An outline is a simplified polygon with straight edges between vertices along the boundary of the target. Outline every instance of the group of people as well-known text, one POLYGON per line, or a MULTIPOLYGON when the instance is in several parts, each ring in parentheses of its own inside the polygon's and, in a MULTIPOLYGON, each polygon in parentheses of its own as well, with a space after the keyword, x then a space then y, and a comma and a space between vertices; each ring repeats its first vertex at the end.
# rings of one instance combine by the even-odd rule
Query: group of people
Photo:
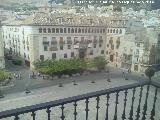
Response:
POLYGON ((21 72, 18 74, 14 73, 13 76, 16 80, 21 79, 22 79, 22 77, 21 72))
MULTIPOLYGON (((29 77, 28 75, 29 79, 34 79, 38 77, 42 77, 42 79, 44 79, 44 75, 40 75, 42 74, 38 72, 39 73, 31 72, 33 73, 29 73, 29 77)), ((22 78, 22 76, 21 71, 20 73, 16 74, 18 73, 13 73, 12 77, 8 78, 10 79, 14 79, 13 78, 17 80, 21 80, 22 78)))
POLYGON ((29 79, 33 79, 37 77, 41 77, 41 73, 40 75, 39 71, 36 75, 35 72, 31 72, 33 73, 29 74, 29 79))

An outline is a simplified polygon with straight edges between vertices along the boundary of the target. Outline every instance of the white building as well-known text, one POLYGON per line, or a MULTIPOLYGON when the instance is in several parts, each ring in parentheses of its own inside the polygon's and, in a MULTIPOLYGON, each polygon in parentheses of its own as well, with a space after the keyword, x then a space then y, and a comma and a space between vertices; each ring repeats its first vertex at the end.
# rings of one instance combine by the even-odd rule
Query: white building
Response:
POLYGON ((84 58, 93 58, 97 56, 104 56, 106 33, 106 29, 104 25, 99 21, 98 21, 100 18, 95 19, 91 18, 76 16, 75 17, 67 15, 66 17, 51 15, 42 16, 36 15, 35 16, 20 22, 13 22, 13 25, 10 24, 3 26, 3 34, 5 42, 5 48, 8 49, 10 54, 13 54, 22 57, 27 65, 33 67, 33 63, 38 60, 55 59, 64 59, 71 58, 77 56, 84 58))

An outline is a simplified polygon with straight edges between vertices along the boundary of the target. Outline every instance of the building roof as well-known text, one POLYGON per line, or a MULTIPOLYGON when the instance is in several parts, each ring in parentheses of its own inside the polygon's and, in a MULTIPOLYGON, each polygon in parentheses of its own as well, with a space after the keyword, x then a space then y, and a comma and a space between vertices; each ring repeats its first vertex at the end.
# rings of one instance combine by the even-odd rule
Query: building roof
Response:
POLYGON ((125 27, 125 25, 124 21, 128 21, 128 17, 123 16, 119 15, 120 16, 115 16, 115 15, 107 17, 105 16, 92 15, 82 14, 77 14, 61 13, 47 13, 39 12, 32 15, 31 15, 24 19, 18 19, 22 17, 14 18, 8 20, 4 22, 4 24, 9 25, 43 25, 55 25, 74 26, 100 26, 117 27, 125 27))

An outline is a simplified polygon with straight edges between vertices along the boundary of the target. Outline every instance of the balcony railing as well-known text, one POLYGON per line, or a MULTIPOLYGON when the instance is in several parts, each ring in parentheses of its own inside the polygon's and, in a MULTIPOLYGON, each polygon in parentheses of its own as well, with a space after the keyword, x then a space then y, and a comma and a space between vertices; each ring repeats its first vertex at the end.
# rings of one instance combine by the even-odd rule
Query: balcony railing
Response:
POLYGON ((92 119, 99 120, 144 120, 159 120, 159 116, 160 111, 158 111, 159 104, 160 100, 158 96, 159 92, 160 85, 154 82, 146 81, 142 81, 139 83, 135 83, 128 85, 112 88, 94 92, 76 96, 58 100, 53 101, 25 107, 0 112, 0 119, 4 118, 8 120, 12 119, 13 120, 20 120, 26 118, 23 116, 27 116, 29 117, 25 119, 27 120, 53 120, 57 119, 62 120, 72 120, 70 119, 79 120, 94 120, 92 119), (59 108, 57 113, 57 107, 59 108), (41 116, 43 113, 43 117, 41 116))

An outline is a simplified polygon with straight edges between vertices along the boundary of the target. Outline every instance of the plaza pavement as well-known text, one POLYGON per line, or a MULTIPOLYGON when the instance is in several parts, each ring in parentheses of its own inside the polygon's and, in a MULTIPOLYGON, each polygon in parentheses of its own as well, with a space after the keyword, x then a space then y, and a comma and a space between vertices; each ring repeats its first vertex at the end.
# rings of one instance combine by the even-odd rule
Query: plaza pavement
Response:
MULTIPOLYGON (((41 103, 52 101, 69 97, 91 92, 96 91, 102 90, 108 88, 116 87, 129 84, 135 83, 138 81, 132 80, 125 80, 121 78, 118 78, 113 80, 109 83, 108 84, 107 79, 98 80, 94 83, 92 83, 88 81, 79 81, 74 87, 73 83, 68 83, 64 85, 64 87, 53 86, 37 89, 32 90, 31 92, 32 93, 27 95, 23 92, 16 93, 12 94, 7 94, 4 99, 0 99, 0 111, 8 110, 36 104, 41 103)), ((96 116, 96 98, 91 98, 89 104, 89 120, 95 120, 96 116)), ((106 96, 101 96, 100 99, 99 120, 104 120, 105 118, 106 104, 106 96)), ((78 113, 77 120, 85 120, 85 101, 80 101, 78 102, 77 111, 78 113)), ((69 104, 65 105, 64 113, 65 113, 66 120, 73 120, 74 118, 73 114, 74 110, 74 107, 72 102, 71 104, 69 104)), ((61 110, 59 105, 58 107, 52 108, 51 116, 51 120, 60 120, 61 114, 61 110)), ((115 102, 115 94, 112 94, 110 100, 109 120, 113 119, 114 114, 115 102)), ((121 116, 122 112, 124 97, 124 92, 119 93, 119 97, 118 112, 118 120, 121 120, 121 116)), ((36 113, 36 118, 39 120, 46 120, 47 118, 46 110, 42 110, 37 112, 36 113)), ((158 97, 156 107, 156 119, 154 120, 159 120, 160 117, 158 113, 160 113, 160 98, 158 93, 158 97)), ((152 91, 150 91, 149 101, 151 101, 147 103, 152 107, 154 95, 154 88, 152 88, 152 91)), ((20 120, 31 120, 31 113, 28 114, 20 115, 20 120)), ((132 95, 132 91, 130 91, 127 98, 128 100, 126 104, 130 106, 131 104, 132 95)), ((143 99, 141 107, 141 111, 143 108, 146 91, 146 89, 145 88, 143 94, 143 99)), ((138 105, 138 101, 139 99, 135 99, 134 110, 135 112, 138 105)), ((130 108, 131 107, 127 107, 126 113, 127 115, 127 119, 125 120, 129 120, 129 114, 130 108)), ((152 108, 151 107, 147 110, 148 115, 146 120, 150 120, 149 118, 149 114, 152 108)), ((138 98, 139 96, 139 89, 138 87, 135 96, 138 98)), ((6 118, 2 120, 13 120, 13 118, 6 118)), ((135 117, 136 111, 135 113, 134 111, 134 119, 135 117)))

